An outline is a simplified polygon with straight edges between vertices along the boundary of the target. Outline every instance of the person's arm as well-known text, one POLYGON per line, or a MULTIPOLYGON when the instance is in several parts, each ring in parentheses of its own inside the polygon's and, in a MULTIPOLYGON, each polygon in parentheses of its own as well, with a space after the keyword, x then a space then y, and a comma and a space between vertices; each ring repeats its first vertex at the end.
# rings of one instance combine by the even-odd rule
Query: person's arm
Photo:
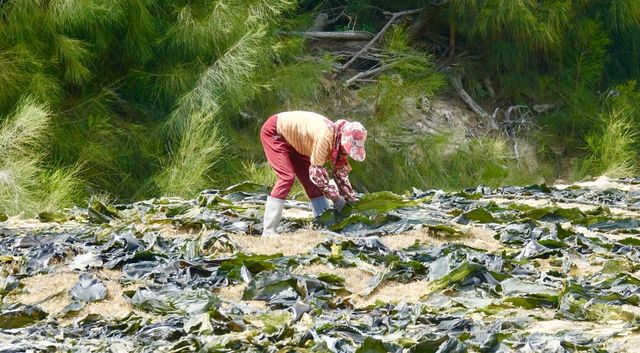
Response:
POLYGON ((339 190, 335 182, 329 178, 329 175, 327 171, 323 166, 330 157, 327 151, 330 150, 333 137, 332 131, 325 127, 326 128, 320 130, 315 140, 310 158, 309 176, 312 183, 319 187, 325 196, 332 200, 334 204, 341 198, 339 190))
POLYGON ((340 197, 340 193, 336 183, 331 182, 329 178, 327 170, 324 167, 315 165, 312 164, 309 169, 309 173, 310 179, 315 185, 319 187, 322 192, 330 199, 335 203, 340 197))
POLYGON ((351 202, 356 201, 356 196, 354 191, 350 183, 348 175, 352 169, 348 162, 344 161, 347 163, 342 164, 334 169, 334 176, 337 185, 340 192, 344 197, 346 201, 351 202))

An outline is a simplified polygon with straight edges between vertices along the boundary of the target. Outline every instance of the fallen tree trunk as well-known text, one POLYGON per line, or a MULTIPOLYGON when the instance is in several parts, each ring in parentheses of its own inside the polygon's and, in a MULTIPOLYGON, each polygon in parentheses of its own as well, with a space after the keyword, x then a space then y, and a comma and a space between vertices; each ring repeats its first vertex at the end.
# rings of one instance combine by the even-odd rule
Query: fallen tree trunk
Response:
POLYGON ((305 32, 285 32, 286 35, 299 36, 309 39, 314 40, 327 40, 350 41, 363 41, 370 40, 374 35, 368 32, 358 31, 346 31, 342 32, 324 31, 309 31, 305 32))

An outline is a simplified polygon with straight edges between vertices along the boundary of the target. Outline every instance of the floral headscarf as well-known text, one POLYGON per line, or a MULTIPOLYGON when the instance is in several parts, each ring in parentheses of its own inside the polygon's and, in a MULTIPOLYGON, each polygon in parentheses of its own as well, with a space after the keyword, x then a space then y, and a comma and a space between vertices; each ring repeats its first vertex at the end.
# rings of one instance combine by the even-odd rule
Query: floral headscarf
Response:
POLYGON ((342 133, 340 143, 342 147, 349 155, 353 159, 361 163, 366 157, 366 153, 364 145, 367 137, 367 132, 363 125, 358 122, 347 122, 342 128, 342 133))

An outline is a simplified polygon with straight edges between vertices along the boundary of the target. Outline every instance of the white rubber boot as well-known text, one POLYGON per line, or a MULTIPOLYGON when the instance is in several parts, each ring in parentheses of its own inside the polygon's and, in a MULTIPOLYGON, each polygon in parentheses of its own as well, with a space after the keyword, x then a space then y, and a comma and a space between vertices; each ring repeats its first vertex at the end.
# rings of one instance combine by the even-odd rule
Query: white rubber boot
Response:
POLYGON ((268 196, 265 206, 263 225, 263 231, 262 236, 278 236, 277 229, 281 219, 285 200, 275 198, 268 196))
POLYGON ((321 197, 314 198, 310 200, 311 208, 312 208, 313 216, 316 217, 320 216, 326 210, 330 208, 329 202, 327 198, 324 196, 319 196, 321 197))

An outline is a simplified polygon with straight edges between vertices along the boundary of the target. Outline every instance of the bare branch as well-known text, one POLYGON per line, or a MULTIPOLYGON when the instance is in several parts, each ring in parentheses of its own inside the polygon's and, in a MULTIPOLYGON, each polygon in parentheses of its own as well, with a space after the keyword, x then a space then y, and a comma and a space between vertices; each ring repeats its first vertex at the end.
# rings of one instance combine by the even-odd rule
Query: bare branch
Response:
POLYGON ((392 13, 385 12, 385 14, 391 15, 391 18, 380 31, 376 34, 374 38, 370 40, 367 44, 346 63, 342 67, 340 71, 342 72, 348 68, 352 63, 372 46, 386 31, 398 18, 409 15, 416 14, 422 11, 423 7, 418 9, 410 10, 400 12, 392 13))
POLYGON ((387 16, 398 17, 409 15, 417 14, 421 12, 424 8, 419 8, 417 9, 407 10, 405 11, 393 13, 394 12, 383 11, 383 14, 387 16))
POLYGON ((495 114, 497 113, 497 109, 493 116, 489 114, 479 105, 473 99, 464 89, 462 85, 460 75, 450 74, 450 80, 452 85, 460 97, 467 105, 470 109, 483 118, 487 119, 490 123, 492 128, 497 130, 498 126, 495 120, 495 114))
POLYGON ((374 76, 375 75, 393 66, 393 62, 367 71, 361 72, 354 76, 348 80, 346 82, 347 87, 349 86, 356 81, 360 81, 365 78, 374 76))

